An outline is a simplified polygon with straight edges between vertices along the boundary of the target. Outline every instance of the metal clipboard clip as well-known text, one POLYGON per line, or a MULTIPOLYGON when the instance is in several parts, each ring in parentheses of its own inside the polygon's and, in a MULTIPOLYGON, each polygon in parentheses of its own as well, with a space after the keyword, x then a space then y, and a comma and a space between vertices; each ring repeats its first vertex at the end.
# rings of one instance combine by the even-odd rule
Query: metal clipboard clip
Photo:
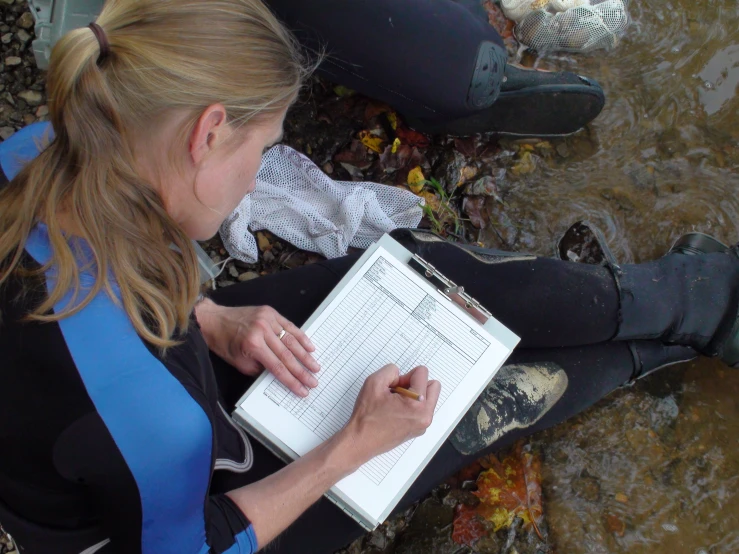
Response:
POLYGON ((457 285, 446 277, 433 266, 417 255, 414 255, 408 263, 409 266, 428 280, 433 285, 437 288, 440 293, 452 302, 456 304, 480 323, 485 324, 489 318, 493 315, 476 300, 465 292, 463 287, 457 285))

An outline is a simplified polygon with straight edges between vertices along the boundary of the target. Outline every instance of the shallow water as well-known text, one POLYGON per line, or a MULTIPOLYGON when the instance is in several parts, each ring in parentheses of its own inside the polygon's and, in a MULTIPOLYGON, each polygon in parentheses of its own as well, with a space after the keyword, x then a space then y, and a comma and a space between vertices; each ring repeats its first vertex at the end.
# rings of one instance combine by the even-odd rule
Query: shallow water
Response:
MULTIPOLYGON (((492 225, 479 236, 487 244, 551 255, 557 238, 573 221, 585 218, 601 227, 620 262, 642 261, 662 254, 680 234, 693 230, 708 232, 732 243, 739 239, 739 21, 739 4, 734 0, 677 0, 631 4, 633 23, 620 45, 611 53, 522 60, 542 68, 567 68, 597 79, 607 92, 608 105, 589 130, 551 144, 555 155, 536 157, 536 170, 500 185, 504 203, 489 201, 492 225)), ((545 506, 552 542, 558 552, 704 554, 739 553, 739 370, 730 371, 717 362, 703 361, 659 374, 630 389, 612 395, 583 416, 536 438, 545 455, 545 506)), ((513 163, 518 145, 509 143, 513 163)))

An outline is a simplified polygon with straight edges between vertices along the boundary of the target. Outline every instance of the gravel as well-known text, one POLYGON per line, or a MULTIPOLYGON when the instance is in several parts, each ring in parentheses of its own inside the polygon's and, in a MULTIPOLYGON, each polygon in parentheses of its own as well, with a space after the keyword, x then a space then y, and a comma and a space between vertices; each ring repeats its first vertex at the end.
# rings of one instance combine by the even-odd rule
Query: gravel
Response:
POLYGON ((25 0, 0 0, 0 139, 5 140, 17 130, 36 121, 45 121, 48 116, 48 108, 46 104, 45 81, 45 73, 37 68, 31 46, 35 36, 33 28, 34 20, 25 0))

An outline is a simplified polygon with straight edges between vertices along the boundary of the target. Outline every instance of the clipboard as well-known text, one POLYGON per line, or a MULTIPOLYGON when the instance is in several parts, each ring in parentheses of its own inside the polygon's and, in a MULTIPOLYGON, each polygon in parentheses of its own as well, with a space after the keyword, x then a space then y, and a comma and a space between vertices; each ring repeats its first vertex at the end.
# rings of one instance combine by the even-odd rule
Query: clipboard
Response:
MULTIPOLYGON (((387 234, 367 249, 303 325, 303 331, 311 328, 347 285, 354 280, 372 258, 381 251, 406 267, 405 271, 425 281, 428 288, 438 292, 438 302, 448 302, 450 313, 454 312, 459 320, 468 318, 470 332, 481 340, 486 333, 476 330, 481 328, 492 335, 497 343, 510 354, 520 340, 515 334, 495 319, 480 303, 423 258, 412 253, 387 234)), ((425 458, 419 460, 414 472, 400 488, 395 490, 395 498, 388 502, 387 509, 377 516, 366 512, 360 504, 345 494, 335 486, 324 495, 367 530, 372 530, 385 519, 445 440, 484 388, 486 382, 479 381, 477 393, 455 409, 456 416, 425 458)), ((268 429, 270 419, 266 419, 264 423, 244 410, 242 405, 269 376, 264 372, 237 403, 232 417, 255 438, 287 463, 300 455, 268 429)), ((495 376, 493 371, 487 382, 495 376)))

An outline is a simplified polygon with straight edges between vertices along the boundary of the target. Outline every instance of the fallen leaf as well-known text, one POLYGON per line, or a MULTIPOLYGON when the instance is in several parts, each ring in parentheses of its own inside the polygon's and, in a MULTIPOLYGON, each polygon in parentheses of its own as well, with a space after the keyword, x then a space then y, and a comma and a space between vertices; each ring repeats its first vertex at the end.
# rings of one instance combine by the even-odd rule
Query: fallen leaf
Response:
POLYGON ((615 498, 616 501, 622 503, 626 504, 629 500, 627 496, 625 494, 621 493, 616 493, 615 498))
POLYGON ((462 210, 468 217, 473 226, 479 229, 486 229, 488 222, 488 218, 485 216, 483 211, 485 207, 485 197, 481 196, 465 196, 462 203, 462 210))
POLYGON ((374 101, 370 101, 367 105, 365 109, 364 116, 365 125, 373 118, 384 113, 391 112, 392 108, 386 104, 380 102, 374 101))
POLYGON ((489 24, 496 29, 503 39, 507 39, 513 37, 513 30, 516 23, 506 18, 500 7, 492 0, 484 0, 483 6, 488 15, 489 24))
POLYGON ((398 116, 396 112, 391 110, 387 112, 387 118, 393 130, 397 130, 398 128, 398 116))
POLYGON ((417 166, 408 173, 407 182, 411 191, 417 194, 421 192, 425 184, 426 180, 421 167, 417 166))
POLYGON ((392 154, 396 154, 398 149, 401 144, 401 143, 400 139, 396 138, 392 144, 391 152, 392 154))
POLYGON ((478 175, 479 169, 474 166, 464 166, 460 169, 456 184, 455 182, 454 188, 457 188, 465 184, 470 180, 474 178, 478 175))
POLYGON ((264 252, 271 249, 271 244, 269 240, 266 235, 262 232, 257 232, 257 239, 258 247, 261 252, 264 252))
POLYGON ((361 141, 354 139, 349 146, 349 147, 334 155, 333 159, 335 163, 347 164, 362 169, 366 169, 370 167, 373 161, 367 150, 361 141))
POLYGON ((541 540, 543 539, 537 523, 543 516, 541 481, 541 462, 538 456, 523 450, 523 444, 520 440, 514 448, 512 453, 501 461, 494 457, 487 457, 492 467, 479 475, 477 482, 478 489, 475 493, 481 502, 477 509, 479 514, 492 523, 495 531, 509 527, 517 516, 527 525, 531 525, 541 540))
POLYGON ((432 192, 428 191, 422 191, 417 195, 422 198, 426 201, 426 205, 435 213, 438 213, 441 209, 441 200, 437 195, 432 192))
POLYGON ((422 148, 428 147, 430 143, 430 139, 425 135, 417 131, 405 127, 397 123, 394 129, 397 137, 400 138, 402 142, 411 146, 422 148))
POLYGON ((511 172, 515 175, 519 176, 531 173, 536 170, 536 162, 530 151, 526 150, 522 150, 520 156, 519 161, 512 167, 511 172))
POLYGON ((346 97, 351 96, 355 94, 355 91, 349 88, 342 85, 336 85, 333 89, 334 93, 338 96, 341 97, 346 97))
POLYGON ((359 139, 364 146, 377 153, 380 154, 383 152, 383 145, 382 147, 383 140, 382 138, 372 133, 371 131, 364 130, 359 132, 359 139))
POLYGON ((625 533, 626 527, 625 523, 617 516, 613 514, 606 514, 605 518, 607 527, 610 532, 620 537, 623 537, 625 533))
POLYGON ((413 167, 418 166, 425 168, 429 167, 428 162, 418 149, 405 144, 401 144, 396 147, 393 152, 393 146, 388 145, 380 156, 380 164, 386 173, 392 173, 398 170, 405 168, 409 170, 413 167))
POLYGON ((453 522, 452 540, 458 544, 471 547, 487 534, 486 526, 474 507, 467 506, 463 504, 458 504, 455 510, 455 514, 453 522))

